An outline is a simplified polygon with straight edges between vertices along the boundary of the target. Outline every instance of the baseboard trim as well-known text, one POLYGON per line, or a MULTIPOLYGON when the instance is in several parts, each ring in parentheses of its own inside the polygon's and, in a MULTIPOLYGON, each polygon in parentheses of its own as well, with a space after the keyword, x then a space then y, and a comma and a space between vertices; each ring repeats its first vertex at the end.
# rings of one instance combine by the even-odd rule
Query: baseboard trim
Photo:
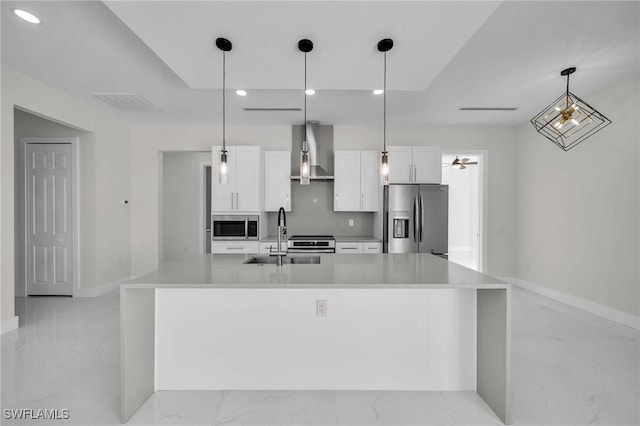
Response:
POLYGON ((4 334, 13 330, 18 329, 19 323, 19 318, 18 316, 15 316, 7 318, 2 318, 1 321, 1 327, 0 334, 4 334))
POLYGON ((130 276, 106 284, 98 287, 92 288, 82 288, 76 289, 76 292, 74 293, 74 297, 99 297, 110 292, 118 289, 121 284, 137 278, 137 276, 130 276))
POLYGON ((582 299, 541 285, 517 278, 505 276, 506 277, 497 277, 516 286, 571 306, 593 314, 603 318, 632 328, 640 331, 640 317, 623 312, 606 306, 582 299))

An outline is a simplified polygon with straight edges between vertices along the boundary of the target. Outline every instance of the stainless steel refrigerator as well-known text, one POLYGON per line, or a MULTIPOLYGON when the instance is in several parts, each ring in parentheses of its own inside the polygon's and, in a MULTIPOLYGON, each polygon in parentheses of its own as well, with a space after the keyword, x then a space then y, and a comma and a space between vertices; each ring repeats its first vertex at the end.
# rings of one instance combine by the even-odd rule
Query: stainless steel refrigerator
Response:
POLYGON ((383 253, 431 253, 445 257, 448 252, 448 186, 437 184, 390 184, 384 188, 383 243, 383 253))

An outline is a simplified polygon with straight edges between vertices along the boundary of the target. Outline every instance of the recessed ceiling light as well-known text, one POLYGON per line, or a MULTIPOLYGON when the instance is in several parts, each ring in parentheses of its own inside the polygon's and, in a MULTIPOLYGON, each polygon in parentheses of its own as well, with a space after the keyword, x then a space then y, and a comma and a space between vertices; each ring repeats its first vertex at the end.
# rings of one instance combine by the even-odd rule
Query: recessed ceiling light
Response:
POLYGON ((375 89, 374 91, 373 89, 373 94, 376 95, 380 95, 384 93, 384 90, 380 89, 375 89))
POLYGON ((306 95, 309 95, 310 96, 315 94, 317 92, 313 89, 306 89, 305 91, 306 95))
POLYGON ((247 92, 245 90, 239 89, 235 91, 238 96, 246 96, 247 94, 247 92))
POLYGON ((39 18, 32 14, 23 10, 18 9, 14 9, 14 13, 19 17, 24 20, 30 23, 36 24, 40 24, 41 22, 39 18))

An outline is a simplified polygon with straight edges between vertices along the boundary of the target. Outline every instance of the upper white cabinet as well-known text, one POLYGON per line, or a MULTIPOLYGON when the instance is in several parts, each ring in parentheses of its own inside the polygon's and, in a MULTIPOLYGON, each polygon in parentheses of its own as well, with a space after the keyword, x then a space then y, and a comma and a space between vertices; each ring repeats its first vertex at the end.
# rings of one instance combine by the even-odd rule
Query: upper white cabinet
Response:
POLYGON ((264 151, 264 211, 278 211, 281 206, 287 211, 291 211, 291 182, 290 178, 291 166, 291 151, 264 151))
POLYGON ((227 146, 229 167, 229 184, 220 184, 218 179, 220 162, 219 154, 221 146, 212 146, 212 176, 211 183, 212 193, 211 208, 212 212, 256 212, 260 210, 261 200, 260 182, 261 174, 260 147, 255 146, 227 146))
POLYGON ((425 146, 388 146, 389 158, 389 183, 441 183, 441 152, 439 147, 425 146))
POLYGON ((379 180, 378 173, 378 151, 336 151, 334 155, 334 211, 377 211, 378 207, 379 180))

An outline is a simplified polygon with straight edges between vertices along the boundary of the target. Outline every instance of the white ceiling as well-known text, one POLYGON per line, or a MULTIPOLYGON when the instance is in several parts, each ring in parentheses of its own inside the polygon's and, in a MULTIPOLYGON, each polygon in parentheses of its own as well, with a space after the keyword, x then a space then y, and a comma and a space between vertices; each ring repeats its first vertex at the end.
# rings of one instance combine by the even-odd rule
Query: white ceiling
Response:
POLYGON ((215 37, 224 36, 233 41, 233 49, 227 56, 227 88, 246 88, 250 94, 242 99, 229 91, 226 122, 234 124, 298 124, 303 112, 247 112, 243 107, 302 107, 303 55, 296 49, 299 38, 311 38, 315 49, 308 54, 308 85, 319 91, 308 99, 308 118, 330 124, 380 125, 382 119, 382 97, 373 95, 370 90, 382 86, 382 54, 375 49, 378 39, 392 37, 396 44, 388 55, 388 125, 515 125, 528 120, 564 91, 565 81, 558 71, 572 65, 579 69, 571 78, 571 91, 589 101, 588 95, 623 77, 640 73, 640 3, 636 1, 500 2, 478 1, 257 1, 117 1, 113 2, 1 1, 3 63, 136 123, 212 124, 221 122, 221 53, 214 45, 215 37), (90 93, 137 93, 156 105, 160 111, 121 112, 91 97, 90 93), (44 21, 38 27, 23 22, 10 11, 15 8, 30 10, 44 21), (518 107, 514 112, 460 112, 459 107, 518 107))

